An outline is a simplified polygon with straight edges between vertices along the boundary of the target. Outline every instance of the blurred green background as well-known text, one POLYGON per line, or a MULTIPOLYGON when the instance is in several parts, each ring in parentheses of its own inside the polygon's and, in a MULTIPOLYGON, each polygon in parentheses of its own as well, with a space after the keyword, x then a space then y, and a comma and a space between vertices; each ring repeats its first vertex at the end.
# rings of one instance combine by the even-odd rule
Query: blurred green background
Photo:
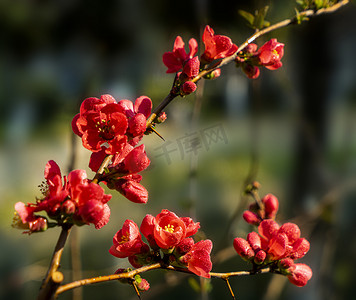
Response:
MULTIPOLYGON (((108 252, 113 236, 127 217, 139 224, 147 213, 156 215, 165 207, 182 216, 191 216, 201 224, 200 238, 210 238, 214 243, 214 272, 246 270, 250 267, 234 254, 231 241, 238 236, 244 237, 252 229, 241 221, 242 211, 251 200, 243 195, 244 185, 252 179, 261 182, 261 196, 273 192, 280 200, 279 222, 294 221, 302 228, 302 234, 311 241, 311 250, 302 261, 312 267, 314 276, 305 288, 293 287, 285 277, 268 275, 230 279, 237 299, 350 299, 354 296, 356 186, 356 8, 351 5, 332 15, 322 16, 300 26, 281 29, 256 41, 260 45, 274 36, 285 45, 284 67, 276 71, 262 70, 259 80, 250 81, 233 64, 223 68, 221 78, 208 82, 199 82, 199 92, 182 99, 177 99, 165 110, 169 119, 157 129, 165 138, 165 143, 153 134, 144 138, 146 149, 152 162, 150 168, 143 173, 143 183, 151 194, 146 205, 133 204, 115 192, 110 203, 112 214, 109 224, 100 230, 85 225, 72 233, 80 246, 82 278, 113 273, 119 267, 128 267, 127 261, 114 258, 108 252), (171 151, 164 156, 164 149, 171 151)), ((238 14, 238 8, 252 12, 265 5, 270 5, 268 20, 274 23, 294 14, 295 1, 225 1, 197 0, 193 1, 135 0, 128 1, 62 0, 1 0, 0 5, 0 136, 1 140, 0 197, 0 299, 35 299, 59 233, 58 229, 28 236, 11 227, 14 204, 18 201, 33 202, 40 193, 37 186, 42 182, 44 166, 49 159, 55 160, 66 175, 75 150, 75 168, 86 169, 90 178, 94 174, 86 167, 90 153, 81 147, 79 138, 72 136, 70 122, 84 98, 109 93, 119 100, 147 94, 157 106, 169 91, 173 78, 162 63, 162 53, 172 50, 175 37, 180 34, 186 43, 192 37, 198 38, 207 23, 218 33, 231 37, 237 45, 253 33, 238 14)), ((142 295, 142 299, 231 299, 225 283, 217 279, 200 282, 197 277, 159 271, 154 271, 143 275, 151 283, 151 289, 142 295)), ((74 299, 137 299, 132 287, 115 282, 85 287, 74 295, 74 299)), ((69 282, 71 276, 70 243, 64 252, 61 270, 69 282)), ((72 299, 72 292, 66 292, 59 299, 72 299)))

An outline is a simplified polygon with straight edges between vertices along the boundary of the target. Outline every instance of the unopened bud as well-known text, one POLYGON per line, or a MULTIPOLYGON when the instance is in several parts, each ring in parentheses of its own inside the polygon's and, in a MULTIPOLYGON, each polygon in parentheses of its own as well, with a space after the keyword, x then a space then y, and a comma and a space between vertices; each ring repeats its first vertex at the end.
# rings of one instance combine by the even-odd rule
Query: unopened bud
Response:
POLYGON ((187 81, 183 83, 181 90, 183 94, 184 95, 188 95, 192 93, 196 90, 197 87, 195 83, 191 81, 187 81))
POLYGON ((267 256, 265 251, 263 250, 259 250, 256 254, 254 258, 254 262, 257 264, 261 264, 265 261, 266 257, 267 256))
POLYGON ((167 118, 167 116, 165 112, 161 112, 157 118, 157 123, 163 123, 167 118))
POLYGON ((277 198, 273 195, 272 194, 268 194, 264 196, 262 200, 265 206, 265 218, 267 218, 274 219, 278 211, 279 206, 279 202, 277 198))
POLYGON ((71 215, 75 213, 76 207, 75 203, 74 202, 70 200, 66 200, 62 205, 62 212, 67 215, 71 215))
POLYGON ((252 225, 259 225, 261 221, 257 214, 249 210, 245 210, 247 211, 244 211, 243 216, 244 220, 248 223, 252 225))
POLYGON ((242 238, 235 238, 233 242, 233 243, 234 248, 236 251, 243 259, 248 260, 249 260, 254 257, 255 254, 249 243, 244 239, 242 238))

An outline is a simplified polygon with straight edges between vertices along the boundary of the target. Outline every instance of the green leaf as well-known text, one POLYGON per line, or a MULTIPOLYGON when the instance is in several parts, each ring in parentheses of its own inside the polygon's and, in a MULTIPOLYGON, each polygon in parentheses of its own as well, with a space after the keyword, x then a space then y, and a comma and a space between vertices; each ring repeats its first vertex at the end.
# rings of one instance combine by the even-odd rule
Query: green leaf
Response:
POLYGON ((255 24, 254 23, 254 21, 255 17, 250 13, 243 10, 238 10, 238 13, 251 25, 255 24))
POLYGON ((253 24, 255 28, 260 29, 264 28, 265 21, 265 17, 268 11, 269 7, 270 6, 266 6, 262 8, 255 12, 255 17, 254 24, 253 24))

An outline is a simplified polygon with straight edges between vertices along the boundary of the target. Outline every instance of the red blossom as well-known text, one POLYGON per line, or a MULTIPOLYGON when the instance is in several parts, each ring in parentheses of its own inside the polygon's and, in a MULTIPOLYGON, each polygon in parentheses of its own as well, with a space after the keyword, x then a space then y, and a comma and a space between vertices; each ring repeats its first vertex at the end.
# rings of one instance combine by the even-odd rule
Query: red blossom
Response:
POLYGON ((143 242, 141 236, 139 229, 136 223, 131 220, 126 220, 123 225, 121 229, 117 232, 113 238, 113 244, 109 250, 110 254, 119 258, 127 257, 147 252, 149 251, 148 245, 143 242))
POLYGON ((98 230, 108 222, 110 215, 110 209, 106 203, 111 199, 111 195, 106 195, 103 188, 97 184, 89 181, 84 170, 75 170, 69 173, 68 177, 61 178, 60 170, 57 164, 53 161, 49 161, 46 165, 45 170, 46 185, 42 186, 42 191, 45 196, 34 204, 30 203, 26 205, 21 202, 16 203, 15 209, 22 222, 23 226, 28 226, 31 232, 39 229, 43 230, 47 228, 46 222, 39 218, 36 213, 42 211, 46 212, 49 217, 59 222, 59 224, 66 223, 75 223, 79 225, 93 223, 98 230))
POLYGON ((208 63, 216 59, 224 58, 233 55, 237 51, 238 47, 234 44, 232 42, 230 38, 225 36, 219 35, 215 35, 213 29, 207 25, 204 31, 202 40, 205 45, 205 51, 201 57, 202 61, 204 61, 208 63))
POLYGON ((275 70, 281 67, 282 66, 282 62, 280 61, 284 54, 284 44, 282 43, 277 42, 277 39, 271 39, 262 46, 258 51, 257 56, 258 56, 260 65, 264 66, 269 69, 271 70, 275 70))
POLYGON ((180 260, 183 264, 187 265, 188 270, 199 276, 207 278, 211 278, 209 272, 210 272, 212 268, 212 264, 211 260, 210 255, 212 248, 212 242, 209 240, 202 240, 193 245, 189 252, 182 256, 180 260))
POLYGON ((113 154, 116 152, 120 152, 124 147, 127 141, 126 137, 124 137, 128 126, 128 121, 121 108, 110 95, 105 95, 100 98, 86 98, 81 105, 80 112, 73 118, 72 125, 73 131, 82 138, 82 142, 84 147, 93 152, 97 152, 101 150, 101 146, 106 143, 108 147, 105 152, 108 154, 113 154))
POLYGON ((178 245, 181 241, 187 237, 194 235, 200 227, 199 223, 195 223, 192 219, 188 217, 180 218, 174 213, 166 209, 163 209, 160 214, 155 217, 147 214, 142 223, 140 228, 142 233, 147 239, 151 246, 155 247, 157 246, 163 249, 170 249, 178 245))
POLYGON ((155 240, 158 246, 163 249, 168 249, 178 245, 181 240, 186 237, 186 227, 184 222, 176 214, 165 209, 163 209, 161 213, 156 216, 155 221, 154 232, 153 232, 155 240))
POLYGON ((189 40, 189 49, 191 50, 187 54, 184 48, 185 44, 180 36, 177 36, 175 41, 174 44, 173 51, 171 52, 167 52, 163 54, 163 62, 168 68, 167 73, 175 73, 179 71, 183 68, 184 63, 188 60, 194 57, 198 50, 198 45, 197 41, 193 38, 189 40))

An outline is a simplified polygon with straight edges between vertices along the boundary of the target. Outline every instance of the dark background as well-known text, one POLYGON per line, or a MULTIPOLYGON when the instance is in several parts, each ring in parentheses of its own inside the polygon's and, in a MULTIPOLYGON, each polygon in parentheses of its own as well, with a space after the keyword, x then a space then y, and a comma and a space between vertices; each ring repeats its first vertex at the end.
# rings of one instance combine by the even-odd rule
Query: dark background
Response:
MULTIPOLYGON (((313 268, 313 278, 304 289, 292 286, 285 277, 268 275, 232 278, 231 283, 237 299, 351 299, 354 293, 356 184, 356 11, 352 4, 333 14, 319 17, 299 26, 280 29, 258 40, 259 46, 272 37, 285 44, 284 66, 277 71, 261 70, 260 79, 250 81, 233 64, 223 68, 221 79, 198 84, 203 96, 177 99, 166 109, 168 119, 159 129, 167 144, 152 134, 144 139, 152 165, 144 174, 144 184, 151 194, 147 205, 135 205, 116 193, 110 203, 112 214, 109 224, 99 231, 90 226, 82 227, 76 232, 80 247, 83 278, 113 273, 119 266, 128 267, 127 261, 114 258, 108 253, 112 237, 127 217, 139 224, 146 213, 158 214, 163 207, 183 216, 191 215, 202 224, 201 237, 210 238, 214 243, 213 253, 217 261, 212 270, 218 272, 245 270, 249 268, 232 250, 232 239, 238 236, 244 237, 252 229, 241 221, 242 210, 250 200, 243 195, 244 184, 252 179, 261 182, 261 196, 273 192, 280 200, 279 222, 293 221, 297 223, 311 243, 311 250, 302 261, 313 268), (198 147, 196 155, 182 146, 189 136, 199 137, 211 127, 221 129, 226 138, 214 141, 209 148, 198 147), (162 146, 169 144, 175 151, 168 161, 161 156, 162 146), (194 104, 202 100, 201 112, 194 104)), ((37 187, 43 179, 43 169, 48 160, 55 159, 65 175, 72 157, 73 144, 76 151, 75 168, 87 169, 89 153, 81 147, 79 138, 72 139, 70 123, 84 98, 109 93, 119 100, 148 95, 156 106, 168 94, 173 78, 162 63, 162 53, 172 50, 175 37, 180 34, 186 43, 192 37, 198 39, 206 23, 218 33, 231 37, 236 44, 240 44, 253 33, 238 14, 238 8, 252 12, 265 5, 270 5, 268 19, 273 23, 294 15, 295 1, 168 1, 60 0, 45 1, 1 0, 0 5, 0 163, 0 208, 1 214, 0 299, 34 299, 47 268, 59 232, 56 228, 29 237, 10 227, 16 201, 33 202, 40 193, 37 187)), ((197 277, 159 271, 143 274, 151 284, 151 290, 142 295, 142 299, 231 299, 225 283, 217 279, 201 282, 208 292, 195 289, 200 283, 197 277)), ((134 290, 127 285, 112 282, 82 288, 83 299, 135 299, 134 290)), ((71 280, 69 243, 61 267, 66 279, 71 280)), ((59 299, 71 299, 70 291, 59 299)))

